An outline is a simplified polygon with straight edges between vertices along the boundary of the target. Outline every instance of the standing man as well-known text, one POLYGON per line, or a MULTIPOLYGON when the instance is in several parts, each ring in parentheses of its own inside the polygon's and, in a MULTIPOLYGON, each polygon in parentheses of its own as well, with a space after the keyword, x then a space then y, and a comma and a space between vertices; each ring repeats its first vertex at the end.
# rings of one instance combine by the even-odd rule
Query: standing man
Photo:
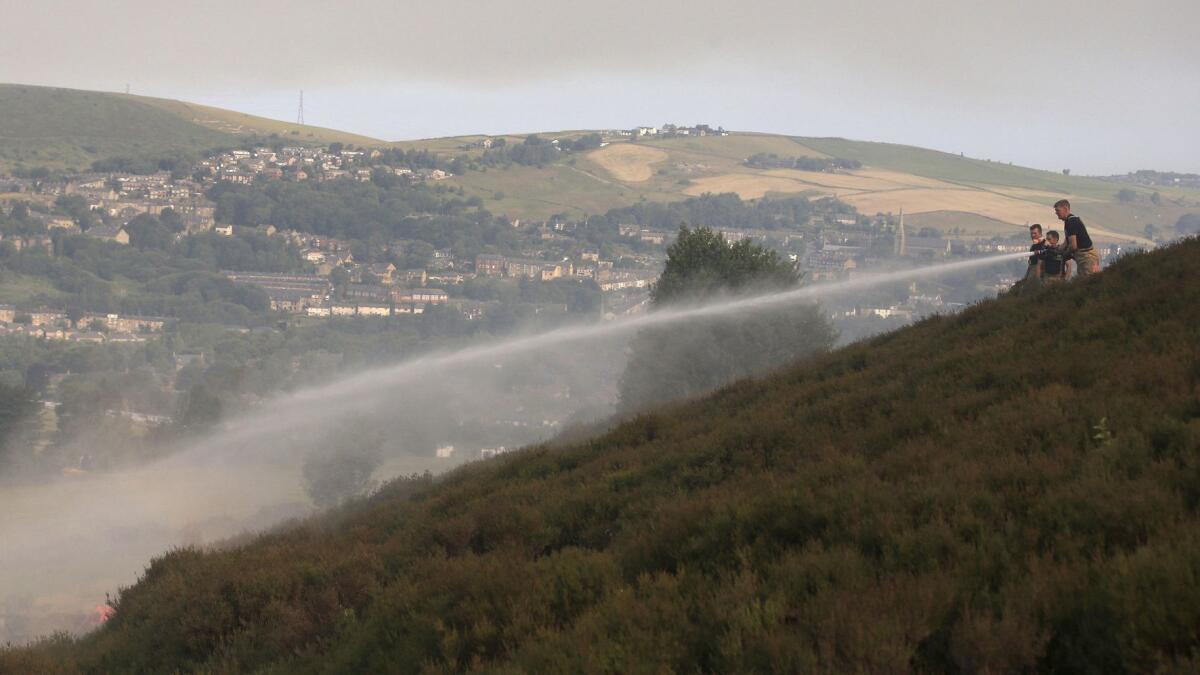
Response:
POLYGON ((1099 272, 1099 260, 1091 239, 1081 219, 1071 213, 1071 207, 1068 200, 1064 199, 1055 203, 1054 208, 1057 217, 1064 222, 1065 250, 1076 262, 1077 275, 1082 277, 1099 272))

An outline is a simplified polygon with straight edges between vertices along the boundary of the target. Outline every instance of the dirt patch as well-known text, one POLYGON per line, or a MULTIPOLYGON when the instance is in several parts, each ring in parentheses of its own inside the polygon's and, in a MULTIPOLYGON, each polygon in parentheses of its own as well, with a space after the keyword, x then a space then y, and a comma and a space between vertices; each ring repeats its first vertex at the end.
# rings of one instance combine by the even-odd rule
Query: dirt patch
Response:
POLYGON ((652 165, 665 161, 669 156, 664 150, 628 143, 620 143, 601 148, 588 154, 587 158, 596 163, 615 179, 624 182, 643 182, 655 175, 652 165))

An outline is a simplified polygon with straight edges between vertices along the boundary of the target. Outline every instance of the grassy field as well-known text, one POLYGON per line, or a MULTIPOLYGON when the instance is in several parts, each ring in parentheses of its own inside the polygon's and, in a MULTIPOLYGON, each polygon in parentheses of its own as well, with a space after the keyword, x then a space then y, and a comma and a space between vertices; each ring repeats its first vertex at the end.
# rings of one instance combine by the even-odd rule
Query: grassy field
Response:
POLYGON ((29 276, 6 270, 0 277, 0 304, 10 304, 14 305, 27 304, 38 297, 54 298, 62 295, 48 278, 29 276))
POLYGON ((294 138, 309 144, 326 144, 337 142, 363 147, 377 147, 389 144, 384 141, 369 137, 331 129, 270 119, 224 109, 167 99, 133 96, 127 98, 170 113, 191 123, 223 133, 238 136, 250 134, 268 136, 275 134, 285 138, 294 138))
POLYGON ((602 213, 615 206, 633 204, 643 198, 664 200, 679 199, 684 196, 656 192, 651 189, 642 189, 616 182, 600 174, 566 164, 554 164, 542 168, 529 166, 514 165, 506 169, 490 169, 485 172, 472 172, 467 175, 450 179, 450 184, 462 185, 467 196, 479 196, 484 200, 486 208, 492 212, 526 220, 544 219, 556 214, 565 213, 575 217, 587 214, 602 213))
POLYGON ((830 156, 795 139, 783 136, 755 133, 737 133, 725 136, 683 137, 644 141, 644 144, 670 151, 674 154, 681 154, 727 160, 739 165, 750 156, 761 153, 775 154, 781 157, 793 157, 804 156, 822 158, 830 156))
POLYGON ((0 84, 0 171, 24 167, 83 170, 96 160, 119 156, 134 157, 144 156, 155 157, 180 151, 197 153, 238 144, 247 135, 269 136, 273 134, 304 144, 325 144, 336 142, 365 147, 386 145, 385 141, 339 131, 272 120, 238 112, 172 100, 111 93, 18 85, 0 84))
POLYGON ((15 85, 0 85, 0 170, 17 166, 86 169, 94 160, 115 156, 159 155, 175 151, 199 152, 214 147, 236 143, 236 136, 195 124, 132 98, 106 93, 15 85))
MULTIPOLYGON (((969 185, 998 186, 1027 189, 1062 195, 1071 195, 1110 200, 1119 186, 1092 178, 1072 176, 1002 163, 964 157, 939 151, 897 144, 857 141, 835 138, 798 138, 799 142, 834 156, 861 161, 864 165, 969 185)), ((1147 196, 1151 190, 1142 190, 1147 196)))
POLYGON ((929 211, 905 216, 907 232, 916 235, 922 227, 931 227, 946 233, 958 232, 963 235, 986 237, 1009 235, 1013 233, 1013 226, 1009 223, 968 212, 956 211, 929 211))

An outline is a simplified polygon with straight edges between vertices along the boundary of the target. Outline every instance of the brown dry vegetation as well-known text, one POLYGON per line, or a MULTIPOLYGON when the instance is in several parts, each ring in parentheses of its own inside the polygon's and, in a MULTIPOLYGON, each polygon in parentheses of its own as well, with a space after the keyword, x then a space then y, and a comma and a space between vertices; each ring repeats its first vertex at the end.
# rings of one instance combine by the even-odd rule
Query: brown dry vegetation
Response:
POLYGON ((726 193, 734 193, 743 199, 757 199, 770 192, 799 194, 804 193, 832 194, 831 189, 798 181, 790 177, 772 176, 759 173, 732 173, 695 179, 683 192, 688 195, 697 196, 707 193, 719 194, 726 193))
POLYGON ((624 182, 642 182, 652 178, 654 170, 653 165, 664 162, 668 157, 667 153, 659 149, 628 143, 616 143, 588 153, 587 158, 596 163, 615 179, 624 182))
POLYGON ((153 562, 140 582, 120 595, 115 616, 95 635, 0 652, 0 671, 125 672, 932 672, 1195 672, 1200 665, 1200 348, 1200 239, 1121 261, 1096 277, 1025 297, 1005 297, 822 356, 760 381, 744 381, 708 397, 643 415, 591 440, 544 446, 466 468, 438 481, 419 479, 394 483, 368 502, 221 552, 174 551, 153 562))

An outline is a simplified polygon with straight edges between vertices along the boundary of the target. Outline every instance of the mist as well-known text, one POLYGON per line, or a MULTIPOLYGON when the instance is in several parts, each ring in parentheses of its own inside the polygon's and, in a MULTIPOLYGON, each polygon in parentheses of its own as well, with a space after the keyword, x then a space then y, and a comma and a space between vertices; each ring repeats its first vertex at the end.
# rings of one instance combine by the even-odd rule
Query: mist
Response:
POLYGON ((151 559, 175 547, 213 545, 235 535, 253 533, 315 512, 311 468, 335 472, 354 466, 354 459, 366 457, 369 481, 354 486, 363 491, 388 478, 428 471, 438 473, 475 459, 554 437, 568 427, 601 425, 614 413, 618 379, 628 358, 627 343, 641 329, 659 325, 686 332, 692 322, 716 318, 738 319, 902 281, 960 273, 1026 257, 1023 253, 970 260, 749 297, 731 297, 607 322, 577 325, 449 352, 435 353, 277 397, 208 433, 163 450, 166 458, 138 468, 0 488, 0 641, 23 641, 58 630, 81 632, 99 626, 106 597, 133 583, 151 559))

